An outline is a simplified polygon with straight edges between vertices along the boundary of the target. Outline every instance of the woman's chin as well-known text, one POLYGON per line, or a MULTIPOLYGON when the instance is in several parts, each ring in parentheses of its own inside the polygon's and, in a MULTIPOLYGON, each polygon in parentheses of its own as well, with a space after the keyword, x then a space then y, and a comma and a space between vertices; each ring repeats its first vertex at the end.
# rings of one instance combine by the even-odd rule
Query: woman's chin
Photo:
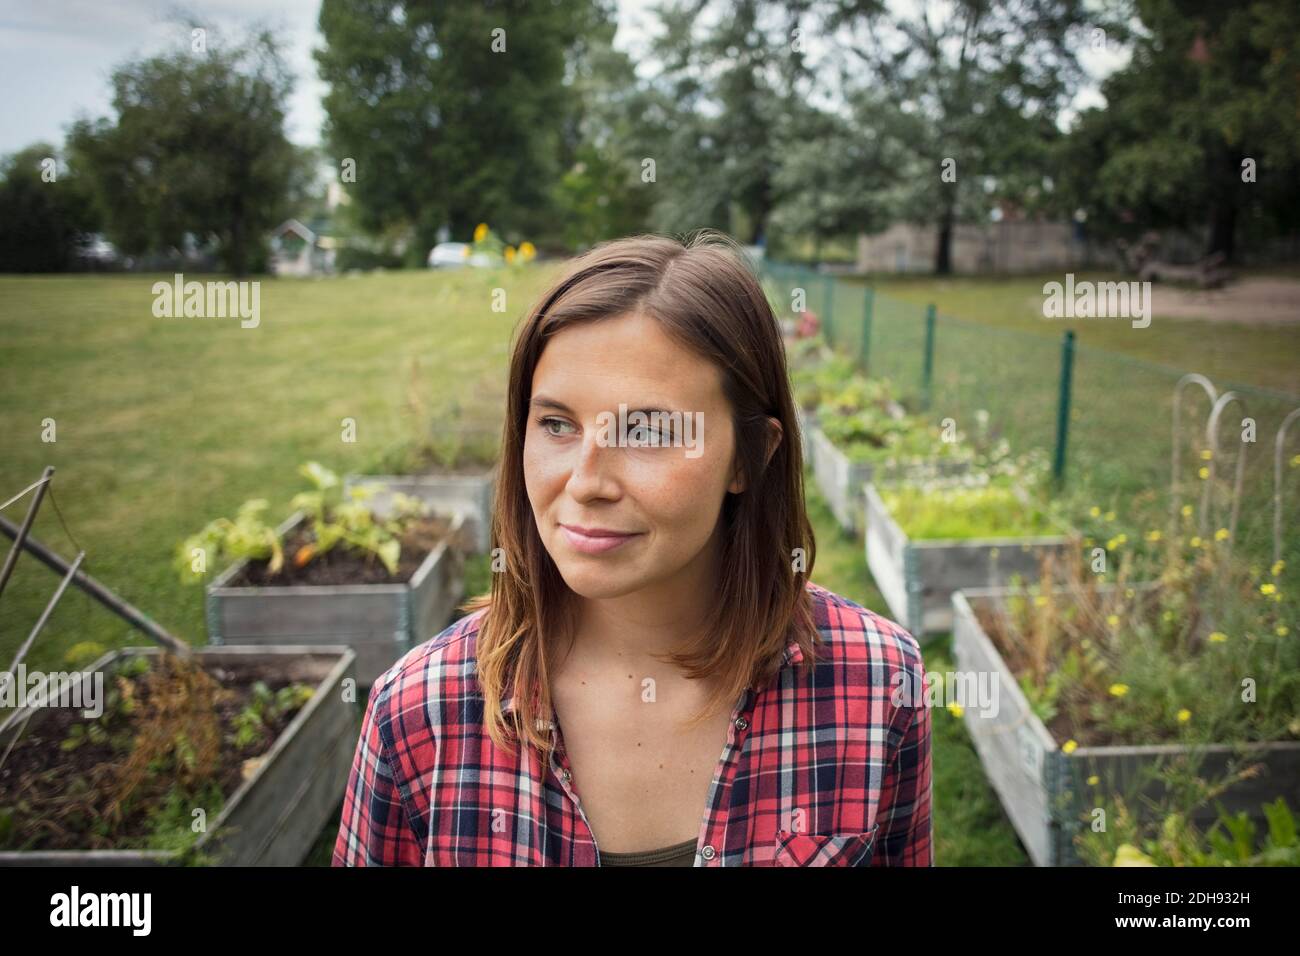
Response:
POLYGON ((561 576, 572 591, 582 597, 589 599, 606 599, 619 597, 637 590, 642 583, 638 576, 604 566, 579 566, 585 563, 580 559, 576 561, 567 561, 558 565, 561 576))

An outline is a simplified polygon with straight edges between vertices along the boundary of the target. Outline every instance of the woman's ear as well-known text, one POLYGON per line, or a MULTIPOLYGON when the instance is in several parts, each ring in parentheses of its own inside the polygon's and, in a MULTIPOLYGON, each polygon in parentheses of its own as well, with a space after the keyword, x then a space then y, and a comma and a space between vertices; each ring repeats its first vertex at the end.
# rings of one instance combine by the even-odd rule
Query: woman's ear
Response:
MULTIPOLYGON (((767 420, 769 424, 767 444, 764 461, 764 468, 769 464, 772 456, 778 448, 783 436, 783 427, 777 418, 769 416, 767 420)), ((744 476, 741 469, 739 455, 733 459, 733 468, 732 479, 727 488, 728 492, 736 494, 742 493, 747 487, 744 476)))

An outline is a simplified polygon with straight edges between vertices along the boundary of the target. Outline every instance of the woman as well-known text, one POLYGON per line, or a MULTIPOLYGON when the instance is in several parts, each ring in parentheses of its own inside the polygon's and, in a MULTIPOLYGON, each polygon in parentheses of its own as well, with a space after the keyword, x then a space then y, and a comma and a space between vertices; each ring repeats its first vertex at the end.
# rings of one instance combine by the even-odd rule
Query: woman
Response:
POLYGON ((925 673, 916 641, 898 626, 810 582, 815 544, 804 506, 800 446, 778 323, 760 286, 729 240, 706 233, 687 243, 645 235, 603 244, 577 259, 528 314, 514 344, 493 526, 492 592, 465 605, 471 613, 399 660, 373 686, 346 794, 334 865, 785 865, 932 865, 929 713, 900 699, 900 687, 920 688, 925 673))

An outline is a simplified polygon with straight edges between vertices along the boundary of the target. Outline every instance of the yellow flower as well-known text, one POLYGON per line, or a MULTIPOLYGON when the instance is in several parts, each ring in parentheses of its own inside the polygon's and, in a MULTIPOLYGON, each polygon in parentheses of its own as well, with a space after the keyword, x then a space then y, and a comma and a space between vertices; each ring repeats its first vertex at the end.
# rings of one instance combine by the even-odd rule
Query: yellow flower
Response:
POLYGON ((1112 614, 1107 617, 1107 623, 1111 628, 1115 628, 1119 625, 1120 619, 1118 615, 1112 614))
POLYGON ((1044 595, 1039 595, 1035 597, 1034 602, 1036 607, 1043 607, 1047 606, 1048 602, 1048 598, 1044 595))
POLYGON ((1072 739, 1065 742, 1061 747, 1061 751, 1066 754, 1069 754, 1073 752, 1077 749, 1078 745, 1076 741, 1072 739))
POLYGON ((1193 514, 1193 510, 1192 505, 1189 504, 1182 506, 1181 513, 1183 517, 1189 517, 1193 514))
POLYGON ((1147 532, 1146 537, 1147 542, 1157 542, 1161 540, 1162 535, 1159 530, 1152 530, 1147 532))
POLYGON ((1112 696, 1121 697, 1127 693, 1129 689, 1128 685, 1121 683, 1115 683, 1109 686, 1109 692, 1112 696))
POLYGON ((1203 449, 1200 453, 1200 459, 1207 461, 1212 460, 1212 452, 1208 449, 1203 449))
POLYGON ((519 245, 519 253, 525 261, 530 261, 536 257, 536 250, 533 244, 529 241, 525 241, 519 245))
POLYGON ((1115 520, 1116 514, 1114 511, 1107 511, 1104 517, 1106 521, 1111 521, 1115 520))
POLYGON ((1214 537, 1216 541, 1221 541, 1226 540, 1229 536, 1229 531, 1225 528, 1220 528, 1215 533, 1214 537))
POLYGON ((1087 784, 1091 786, 1096 786, 1099 782, 1099 776, 1094 774, 1087 778, 1087 784))
POLYGON ((516 257, 516 251, 513 246, 507 246, 504 252, 504 257, 507 263, 513 263, 516 257))
POLYGON ((1126 598, 1132 599, 1135 595, 1135 590, 1132 588, 1126 588, 1125 593, 1126 598))
POLYGON ((1279 560, 1272 565, 1271 570, 1271 574, 1274 578, 1280 575, 1285 566, 1285 562, 1283 560, 1279 560))
POLYGON ((964 712, 964 707, 955 701, 948 703, 947 707, 948 711, 955 717, 959 718, 963 716, 964 712))
POLYGON ((488 231, 488 227, 486 223, 479 223, 476 227, 473 236, 475 242, 481 242, 486 238, 488 231))
POLYGON ((1276 593, 1277 589, 1273 583, 1266 583, 1261 585, 1259 589, 1260 593, 1267 596, 1276 593))
POLYGON ((1216 631, 1209 634, 1208 640, 1213 643, 1222 643, 1227 641, 1228 639, 1227 635, 1222 632, 1216 631))
POLYGON ((1101 516, 1101 511, 1099 507, 1094 505, 1091 508, 1089 512, 1090 516, 1094 518, 1101 516))
POLYGON ((1193 536, 1190 540, 1190 545, 1194 548, 1199 548, 1202 544, 1202 539, 1198 536, 1193 536))
POLYGON ((1297 454, 1291 459, 1290 463, 1292 467, 1300 467, 1300 454, 1297 454))
POLYGON ((1190 720, 1192 715, 1190 710, 1186 708, 1183 708, 1178 711, 1177 716, 1178 721, 1184 723, 1190 720))
POLYGON ((1198 471, 1198 477, 1203 480, 1207 479, 1209 475, 1209 471, 1208 468, 1203 466, 1198 471))
POLYGON ((1280 637, 1286 637, 1289 632, 1289 628, 1285 625, 1278 625, 1275 629, 1275 633, 1280 637))
POLYGON ((1127 542, 1127 535, 1122 533, 1110 539, 1107 543, 1107 550, 1109 551, 1114 550, 1127 542))

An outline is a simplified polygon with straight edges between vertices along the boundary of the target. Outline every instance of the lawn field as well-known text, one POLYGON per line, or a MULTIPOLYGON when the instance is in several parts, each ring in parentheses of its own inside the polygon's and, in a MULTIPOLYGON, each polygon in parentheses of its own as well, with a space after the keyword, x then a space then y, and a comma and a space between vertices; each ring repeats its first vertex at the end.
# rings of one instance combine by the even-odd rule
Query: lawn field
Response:
MULTIPOLYGON (((1075 331, 1080 345, 1180 369, 1202 372, 1214 381, 1274 390, 1300 397, 1300 324, 1251 324, 1248 307, 1244 307, 1241 321, 1222 321, 1166 316, 1155 310, 1149 328, 1134 328, 1130 322, 1105 319, 1068 320, 1043 318, 1043 283, 1062 280, 1060 274, 1009 278, 872 277, 871 283, 879 293, 921 306, 934 303, 939 313, 991 327, 1042 336, 1056 344, 1067 326, 1075 331)), ((1076 280, 1117 281, 1131 277, 1081 273, 1076 280)), ((1293 305, 1300 316, 1300 299, 1293 305)))

